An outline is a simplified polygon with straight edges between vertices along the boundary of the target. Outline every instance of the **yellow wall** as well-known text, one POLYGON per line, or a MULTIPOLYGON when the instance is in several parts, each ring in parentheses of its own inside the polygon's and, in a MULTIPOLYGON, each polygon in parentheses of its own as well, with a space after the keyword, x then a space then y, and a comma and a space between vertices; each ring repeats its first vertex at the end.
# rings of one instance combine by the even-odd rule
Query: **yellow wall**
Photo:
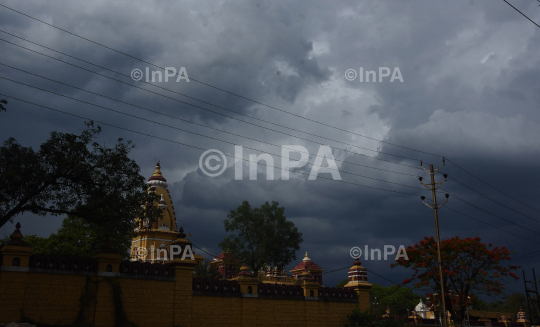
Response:
POLYGON ((193 296, 192 323, 196 326, 309 326, 343 326, 346 320, 346 315, 351 313, 357 307, 357 303, 350 303, 315 301, 253 298, 230 298, 215 296, 193 296))
MULTIPOLYGON (((175 271, 176 281, 135 278, 91 276, 76 274, 61 274, 21 271, 0 271, 0 324, 7 324, 21 319, 21 313, 36 322, 60 325, 70 324, 74 322, 81 308, 80 300, 84 293, 87 298, 87 305, 83 313, 87 322, 95 323, 96 327, 114 327, 115 309, 110 281, 117 280, 121 287, 124 307, 128 319, 141 327, 149 326, 170 326, 179 325, 184 327, 193 326, 274 326, 278 325, 313 326, 342 326, 347 316, 358 304, 354 303, 235 297, 192 295, 192 269, 179 267, 175 271)), ((11 269, 16 267, 1 267, 11 269)), ((20 267, 19 270, 29 269, 20 267)))

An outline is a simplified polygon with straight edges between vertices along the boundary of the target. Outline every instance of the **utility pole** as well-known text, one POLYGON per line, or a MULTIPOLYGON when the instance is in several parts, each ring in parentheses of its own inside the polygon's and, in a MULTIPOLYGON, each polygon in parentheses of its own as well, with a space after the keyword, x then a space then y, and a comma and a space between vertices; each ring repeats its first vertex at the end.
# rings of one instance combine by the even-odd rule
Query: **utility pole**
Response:
POLYGON ((529 313, 529 318, 532 324, 536 325, 540 323, 540 304, 539 295, 534 268, 533 269, 533 279, 529 281, 526 280, 524 270, 523 271, 523 277, 527 302, 529 313), (532 284, 529 288, 528 284, 532 284))
POLYGON ((419 177, 420 183, 432 192, 433 202, 432 206, 431 206, 425 202, 424 203, 425 197, 421 196, 423 203, 434 210, 436 232, 437 244, 438 260, 440 283, 441 290, 442 310, 442 315, 444 327, 447 327, 445 299, 445 291, 444 287, 442 267, 441 256, 441 245, 439 233, 438 214, 438 209, 442 207, 448 200, 450 194, 446 194, 446 200, 438 205, 436 198, 436 190, 439 189, 446 180, 447 174, 443 175, 445 179, 441 182, 437 183, 435 181, 435 175, 439 170, 445 163, 444 157, 443 162, 435 171, 432 164, 430 166, 430 170, 425 169, 421 164, 422 169, 429 173, 431 178, 431 183, 427 184, 422 182, 423 177, 419 177))

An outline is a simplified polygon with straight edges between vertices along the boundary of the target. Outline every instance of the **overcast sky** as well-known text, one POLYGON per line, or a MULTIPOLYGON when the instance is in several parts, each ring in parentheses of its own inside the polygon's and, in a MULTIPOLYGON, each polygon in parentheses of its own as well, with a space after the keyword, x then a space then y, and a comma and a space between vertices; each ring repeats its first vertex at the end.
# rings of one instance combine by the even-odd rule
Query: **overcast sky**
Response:
MULTIPOLYGON (((145 82, 148 72, 163 70, 69 34, 0 6, 0 93, 8 96, 7 112, 0 114, 0 140, 15 137, 19 143, 36 148, 54 131, 80 133, 84 120, 9 98, 13 97, 159 138, 155 138, 104 125, 98 142, 113 146, 118 138, 130 139, 138 146, 131 154, 148 178, 159 159, 176 208, 178 223, 193 235, 193 243, 216 255, 225 233, 222 222, 228 212, 246 200, 256 207, 267 201, 278 201, 303 235, 304 243, 288 270, 301 261, 305 252, 326 271, 353 265, 349 252, 353 246, 383 249, 383 245, 413 245, 425 236, 435 235, 433 211, 422 204, 419 195, 432 196, 420 186, 417 176, 428 177, 419 164, 440 166, 443 156, 451 160, 440 171, 451 175, 442 188, 496 216, 452 198, 440 212, 441 237, 481 237, 483 241, 515 251, 517 256, 537 251, 540 228, 539 182, 540 136, 540 29, 501 0, 433 1, 429 0, 391 1, 138 1, 5 1, 1 3, 38 19, 153 64, 184 71, 190 80, 172 78, 145 82), (322 145, 329 146, 342 181, 334 180, 335 174, 321 173, 316 180, 307 180, 313 165, 304 165, 284 181, 280 167, 282 147, 304 146, 310 154, 309 163, 314 164, 322 145), (259 165, 258 180, 249 180, 249 162, 243 161, 243 180, 235 180, 235 144, 244 146, 243 159, 249 160, 249 154, 273 154, 274 180, 267 180, 266 166, 259 165), (227 155, 227 167, 221 176, 208 177, 198 165, 205 149, 216 149, 227 155), (143 118, 137 119, 9 81, 5 78, 143 118), (31 73, 158 112, 154 113, 35 76, 31 73), (129 77, 136 68, 144 74, 139 82, 129 77), (377 82, 366 81, 365 71, 375 71, 377 82), (485 195, 504 205, 488 200, 485 195)), ((26 215, 15 218, 23 224, 22 233, 46 236, 60 228, 61 218, 26 215)), ((389 269, 390 261, 362 260, 364 266, 398 283, 411 275, 405 268, 389 269)), ((536 22, 540 22, 540 8, 535 0, 514 0, 510 2, 536 22)), ((347 277, 347 270, 324 275, 323 282, 330 287, 347 277)), ((519 261, 528 273, 540 263, 540 255, 519 261)), ((370 282, 392 285, 387 281, 368 273, 370 282)), ((509 284, 510 289, 523 291, 522 280, 509 284)), ((0 235, 12 233, 12 223, 0 228, 0 235)), ((326 168, 331 162, 325 158, 322 163, 326 168)), ((290 156, 300 160, 300 152, 290 156)))

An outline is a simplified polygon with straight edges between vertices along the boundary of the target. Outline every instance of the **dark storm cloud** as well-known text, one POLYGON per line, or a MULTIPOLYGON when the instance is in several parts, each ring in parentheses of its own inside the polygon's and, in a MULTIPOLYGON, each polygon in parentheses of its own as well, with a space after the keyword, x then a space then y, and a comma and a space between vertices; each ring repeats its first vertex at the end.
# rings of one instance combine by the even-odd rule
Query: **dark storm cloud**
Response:
MULTIPOLYGON (((47 2, 7 2, 8 6, 162 67, 185 68, 190 78, 200 80, 234 93, 362 135, 440 155, 430 156, 325 127, 193 82, 163 82, 156 85, 238 112, 233 113, 74 60, 0 33, 1 38, 164 95, 260 125, 250 125, 122 84, 7 44, 0 45, 0 62, 113 98, 251 138, 252 140, 206 129, 98 97, 0 66, 1 76, 185 130, 149 123, 1 80, 0 92, 26 100, 195 147, 190 147, 105 126, 98 141, 112 146, 119 137, 133 140, 138 147, 131 152, 148 178, 156 161, 160 159, 175 205, 179 223, 194 236, 192 241, 214 255, 220 251, 217 245, 224 235, 222 220, 245 199, 255 206, 274 199, 286 207, 286 214, 304 234, 304 242, 292 266, 301 260, 305 252, 327 271, 353 264, 348 250, 353 246, 413 245, 426 235, 434 235, 433 213, 418 199, 420 194, 430 197, 429 192, 383 181, 421 187, 415 176, 428 176, 417 168, 420 160, 438 165, 444 155, 496 187, 534 207, 539 195, 537 167, 539 149, 539 30, 503 2, 481 1, 443 2, 419 1, 298 1, 283 3, 244 1, 202 2, 47 2), (321 144, 331 146, 338 163, 344 183, 323 179, 308 182, 305 175, 281 181, 281 171, 276 168, 274 181, 265 181, 264 169, 259 169, 258 180, 234 180, 233 158, 229 158, 229 168, 220 177, 208 178, 198 167, 201 149, 218 149, 234 157, 234 143, 262 151, 245 150, 244 159, 251 153, 271 152, 276 167, 281 167, 280 145, 303 145, 314 155, 321 144), (380 67, 399 67, 405 82, 362 83, 344 79, 346 69, 376 70, 380 67), (284 126, 277 126, 238 115, 245 114, 284 126), (401 165, 356 155, 351 152, 378 157, 401 165), (409 159, 375 153, 365 148, 403 156, 409 159), (291 128, 326 137, 322 138, 287 129, 291 128), (215 139, 204 138, 188 132, 202 133, 215 139), (263 127, 292 134, 286 136, 263 127), (278 145, 261 144, 255 139, 278 145)), ((441 236, 479 237, 497 245, 506 245, 521 255, 535 250, 525 238, 537 239, 540 223, 490 201, 449 179, 443 188, 529 230, 523 229, 451 198, 447 206, 497 227, 503 231, 445 209, 440 210, 441 236)), ((5 9, 0 9, 0 29, 127 75, 134 69, 145 71, 148 65, 46 26, 5 9)), ((81 120, 8 99, 8 112, 0 113, 1 139, 13 136, 24 145, 39 146, 52 130, 77 133, 84 127, 81 120)), ((536 220, 538 213, 496 191, 449 163, 441 170, 536 220)), ((26 217, 20 218, 28 233, 45 235, 58 229, 61 220, 26 217)), ((388 269, 389 262, 363 261, 366 267, 400 282, 409 272, 388 269)), ((324 276, 329 286, 346 277, 346 270, 324 276)), ((534 18, 539 16, 533 2, 519 8, 534 18)), ((370 275, 370 281, 388 285, 386 281, 370 275)), ((11 233, 12 225, 1 227, 0 233, 11 233)), ((309 175, 310 165, 299 170, 309 175)))

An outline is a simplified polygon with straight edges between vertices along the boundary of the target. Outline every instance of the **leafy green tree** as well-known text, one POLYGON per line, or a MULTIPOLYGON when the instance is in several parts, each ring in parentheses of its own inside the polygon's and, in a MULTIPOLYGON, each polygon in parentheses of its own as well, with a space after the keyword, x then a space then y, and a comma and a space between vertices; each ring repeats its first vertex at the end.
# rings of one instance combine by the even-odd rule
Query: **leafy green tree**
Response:
POLYGON ((4 235, 2 239, 0 239, 0 250, 8 241, 9 243, 10 239, 9 235, 4 235))
POLYGON ((6 109, 3 105, 3 104, 7 104, 7 101, 4 99, 0 99, 0 111, 6 111, 6 109))
MULTIPOLYGON (((406 317, 408 313, 412 312, 421 299, 425 299, 425 298, 412 292, 412 290, 398 285, 386 287, 376 284, 372 284, 372 287, 370 291, 370 301, 376 305, 372 309, 372 313, 377 316, 382 316, 384 313, 387 307, 390 307, 392 314, 403 317, 406 317)), ((348 279, 344 279, 336 285, 336 288, 342 288, 348 283, 348 279)))
POLYGON ((501 312, 510 312, 516 317, 519 310, 521 308, 527 313, 527 317, 530 317, 530 313, 528 311, 527 303, 525 295, 521 293, 515 293, 504 296, 501 301, 500 299, 491 302, 487 302, 480 299, 476 299, 472 302, 472 306, 474 310, 490 311, 501 312))
POLYGON ((221 275, 217 267, 213 265, 210 265, 209 259, 205 259, 200 265, 196 266, 196 267, 193 273, 194 277, 209 278, 213 279, 218 277, 221 275))
POLYGON ((391 313, 401 317, 406 317, 409 311, 413 310, 419 302, 422 296, 415 294, 411 289, 397 285, 386 287, 377 284, 373 284, 370 293, 370 298, 373 303, 378 303, 376 307, 378 311, 377 314, 383 314, 387 307, 390 307, 391 313))
MULTIPOLYGON (((48 237, 39 237, 35 235, 25 235, 23 240, 33 248, 33 254, 60 255, 90 257, 101 250, 104 245, 109 246, 113 250, 122 255, 125 260, 129 259, 129 253, 133 232, 133 228, 126 230, 110 230, 105 233, 105 229, 108 229, 107 224, 95 224, 86 222, 84 219, 76 217, 68 217, 63 220, 62 226, 57 232, 52 234, 48 237)), ((2 241, 6 242, 9 241, 9 235, 2 241)), ((0 248, 4 245, 0 242, 0 248)))
POLYGON ((296 251, 300 250, 300 245, 303 241, 302 236, 293 222, 287 220, 284 214, 285 207, 280 207, 278 202, 273 201, 272 203, 266 202, 259 208, 252 208, 248 201, 244 201, 236 210, 231 210, 224 222, 225 231, 233 234, 225 237, 223 241, 219 244, 222 249, 231 252, 239 258, 246 258, 249 265, 256 275, 263 265, 277 266, 281 270, 288 264, 296 259, 296 251))
POLYGON ((136 217, 147 218, 153 221, 162 216, 162 211, 155 206, 142 204, 152 204, 159 200, 157 194, 149 193, 145 179, 140 173, 140 169, 136 162, 127 156, 134 147, 130 141, 124 142, 121 138, 114 147, 103 146, 94 141, 102 128, 94 126, 93 122, 85 123, 87 127, 80 135, 65 133, 53 132, 48 140, 36 151, 29 147, 22 146, 10 137, 0 148, 0 199, 0 227, 23 212, 31 212, 40 216, 53 215, 67 215, 80 218, 112 241, 119 231, 125 232, 133 230, 136 217))

